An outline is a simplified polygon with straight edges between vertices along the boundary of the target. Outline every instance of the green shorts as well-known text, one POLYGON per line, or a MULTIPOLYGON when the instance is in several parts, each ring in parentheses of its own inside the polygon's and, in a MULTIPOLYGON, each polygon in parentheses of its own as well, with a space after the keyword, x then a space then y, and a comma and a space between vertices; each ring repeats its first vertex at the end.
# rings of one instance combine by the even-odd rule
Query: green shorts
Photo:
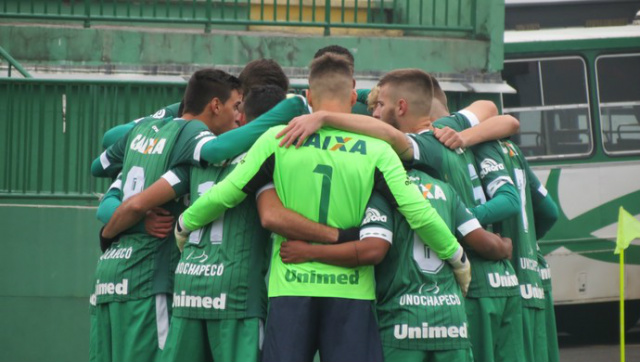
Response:
POLYGON ((554 307, 552 294, 551 292, 551 288, 545 290, 546 307, 544 311, 545 316, 546 328, 546 332, 547 346, 549 358, 549 362, 559 362, 559 350, 558 341, 557 330, 554 307))
POLYGON ((522 308, 524 337, 524 348, 526 360, 529 362, 547 362, 549 358, 547 343, 545 313, 545 309, 529 308, 522 308))
POLYGON ((480 298, 465 298, 465 305, 469 326, 469 338, 472 344, 473 355, 476 362, 502 362, 525 361, 523 350, 523 326, 521 300, 520 296, 512 296, 510 297, 480 298))
POLYGON ((154 362, 159 359, 161 350, 164 346, 168 332, 171 295, 160 294, 147 298, 124 302, 112 302, 97 305, 95 314, 97 343, 95 343, 95 353, 96 361, 149 362, 154 362))
POLYGON ((263 322, 259 318, 216 320, 194 319, 175 317, 171 321, 171 325, 165 349, 162 353, 161 362, 181 362, 185 361, 194 362, 231 362, 235 361, 250 362, 258 362, 260 358, 260 353, 263 337, 263 322))
POLYGON ((401 349, 387 346, 383 346, 384 360, 386 362, 468 362, 473 362, 474 360, 471 348, 452 350, 443 350, 433 351, 415 350, 401 349))

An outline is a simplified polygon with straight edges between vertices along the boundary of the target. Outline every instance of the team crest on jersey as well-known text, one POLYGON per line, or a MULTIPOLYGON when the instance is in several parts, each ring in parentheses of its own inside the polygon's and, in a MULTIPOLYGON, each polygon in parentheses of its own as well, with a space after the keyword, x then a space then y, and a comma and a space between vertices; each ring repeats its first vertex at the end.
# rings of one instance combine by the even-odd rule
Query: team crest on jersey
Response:
POLYGON ((328 136, 322 137, 318 134, 314 133, 304 142, 303 146, 308 147, 313 147, 319 149, 331 151, 337 151, 353 153, 359 153, 363 155, 367 155, 366 148, 366 142, 363 140, 356 140, 352 143, 353 138, 349 137, 333 136, 328 136))
POLYGON ((166 114, 166 110, 164 109, 160 109, 162 110, 159 110, 155 113, 152 116, 152 118, 160 119, 164 118, 166 114))
POLYGON ((428 183, 430 184, 419 184, 419 188, 423 195, 425 199, 430 199, 442 200, 447 201, 446 196, 442 189, 439 185, 428 183))
POLYGON ((363 225, 372 222, 386 222, 387 220, 387 216, 380 213, 379 210, 371 208, 367 208, 365 212, 365 217, 362 223, 363 225))
POLYGON ((484 178, 488 173, 506 169, 502 163, 498 163, 494 160, 492 159, 486 158, 481 162, 480 167, 481 169, 480 174, 481 178, 484 178))

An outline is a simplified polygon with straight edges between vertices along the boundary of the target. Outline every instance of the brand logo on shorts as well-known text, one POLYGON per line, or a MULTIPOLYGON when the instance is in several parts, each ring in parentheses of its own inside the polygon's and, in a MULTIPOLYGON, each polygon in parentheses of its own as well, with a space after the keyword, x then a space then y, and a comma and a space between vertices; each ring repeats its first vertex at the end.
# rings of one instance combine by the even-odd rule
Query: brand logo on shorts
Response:
POLYGON ((387 216, 380 213, 379 210, 371 208, 367 208, 365 212, 365 216, 362 225, 372 222, 386 222, 387 220, 387 216))
POLYGON ((483 178, 490 172, 494 172, 505 169, 504 165, 501 163, 497 163, 495 160, 487 158, 481 162, 480 167, 481 169, 480 174, 481 178, 483 178))
POLYGON ((408 324, 394 325, 394 337, 397 339, 432 339, 455 338, 467 338, 467 324, 465 323, 461 326, 430 326, 425 322, 420 326, 410 327, 408 324))

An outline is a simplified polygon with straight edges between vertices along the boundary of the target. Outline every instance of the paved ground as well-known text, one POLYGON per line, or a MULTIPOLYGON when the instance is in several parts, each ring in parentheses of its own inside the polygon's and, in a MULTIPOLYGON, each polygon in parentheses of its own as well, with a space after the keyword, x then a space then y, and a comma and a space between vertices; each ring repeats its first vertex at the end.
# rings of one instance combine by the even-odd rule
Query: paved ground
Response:
MULTIPOLYGON (((620 361, 620 349, 619 342, 603 342, 595 340, 578 339, 568 335, 559 335, 560 349, 560 362, 613 362, 620 361)), ((626 343, 625 356, 627 362, 636 362, 640 361, 640 323, 626 334, 626 343)))

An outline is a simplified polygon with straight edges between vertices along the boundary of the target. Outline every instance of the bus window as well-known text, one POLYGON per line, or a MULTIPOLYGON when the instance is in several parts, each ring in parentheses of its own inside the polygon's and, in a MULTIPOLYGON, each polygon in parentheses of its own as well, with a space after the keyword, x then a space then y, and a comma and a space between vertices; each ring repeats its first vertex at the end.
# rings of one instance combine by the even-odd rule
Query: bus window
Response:
POLYGON ((600 116, 604 150, 609 154, 626 154, 640 152, 640 87, 637 83, 640 79, 640 54, 631 54, 627 55, 611 55, 601 56, 596 59, 596 67, 600 105, 600 116))
POLYGON ((550 158, 562 156, 581 156, 589 154, 593 148, 586 77, 586 67, 584 61, 578 57, 517 60, 505 62, 502 78, 510 85, 517 90, 517 94, 503 94, 504 113, 509 113, 520 120, 520 133, 512 137, 527 157, 539 157, 550 158))

